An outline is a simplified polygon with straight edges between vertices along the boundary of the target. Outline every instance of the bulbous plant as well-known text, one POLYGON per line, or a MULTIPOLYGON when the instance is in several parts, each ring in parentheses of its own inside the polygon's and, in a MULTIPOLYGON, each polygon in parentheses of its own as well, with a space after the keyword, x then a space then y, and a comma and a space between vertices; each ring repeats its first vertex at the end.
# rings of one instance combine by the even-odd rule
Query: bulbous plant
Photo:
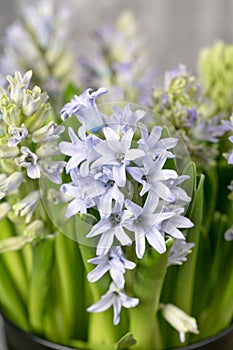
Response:
POLYGON ((200 77, 193 76, 184 65, 166 73, 163 87, 151 89, 151 79, 147 79, 142 58, 144 52, 137 25, 132 15, 126 12, 119 18, 115 27, 103 27, 96 35, 99 41, 97 55, 83 59, 80 68, 86 71, 81 80, 82 93, 72 84, 77 76, 69 63, 72 56, 55 38, 67 37, 70 24, 63 25, 63 12, 55 11, 54 2, 49 3, 49 13, 45 11, 47 2, 42 1, 24 12, 24 19, 16 30, 11 29, 6 33, 12 48, 7 45, 1 60, 3 77, 0 98, 0 308, 4 316, 26 331, 52 341, 79 349, 112 350, 129 348, 158 350, 192 343, 216 334, 232 322, 232 299, 233 295, 232 254, 233 241, 232 200, 233 129, 231 83, 229 76, 232 45, 219 44, 200 55, 200 77), (120 96, 126 103, 108 103, 120 96), (25 40, 19 45, 17 39, 20 32, 25 40), (36 12, 37 21, 33 22, 31 14, 36 12), (6 64, 13 75, 6 75, 6 64), (225 80, 216 79, 217 71, 225 80), (32 56, 25 57, 25 47, 32 56), (147 104, 150 108, 133 103, 147 104), (62 108, 61 100, 67 102, 62 108))

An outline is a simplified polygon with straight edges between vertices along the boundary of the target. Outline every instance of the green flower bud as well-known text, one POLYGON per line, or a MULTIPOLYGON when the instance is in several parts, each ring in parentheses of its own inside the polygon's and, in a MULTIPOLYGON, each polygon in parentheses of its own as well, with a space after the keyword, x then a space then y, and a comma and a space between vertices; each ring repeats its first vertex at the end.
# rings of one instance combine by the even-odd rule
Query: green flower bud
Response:
POLYGON ((4 122, 9 126, 18 126, 20 123, 20 111, 16 105, 12 103, 7 104, 9 105, 3 107, 2 110, 2 114, 4 122))
POLYGON ((32 72, 30 69, 23 77, 20 72, 15 72, 15 76, 13 77, 9 75, 8 74, 7 79, 10 85, 10 97, 20 108, 22 105, 24 95, 24 91, 29 85, 32 76, 32 72))
POLYGON ((40 109, 41 105, 48 99, 48 96, 46 92, 44 92, 42 93, 40 88, 37 86, 36 86, 32 89, 34 90, 24 90, 24 94, 23 101, 22 110, 25 115, 29 117, 30 116, 40 109))

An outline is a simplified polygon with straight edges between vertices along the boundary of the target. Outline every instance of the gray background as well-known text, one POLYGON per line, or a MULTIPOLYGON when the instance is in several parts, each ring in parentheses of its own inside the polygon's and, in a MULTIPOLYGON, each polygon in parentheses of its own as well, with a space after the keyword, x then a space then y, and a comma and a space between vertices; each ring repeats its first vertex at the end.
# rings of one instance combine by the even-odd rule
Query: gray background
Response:
MULTIPOLYGON (((208 45, 212 45, 217 39, 221 39, 227 42, 232 42, 233 36, 233 0, 120 0, 65 0, 66 6, 73 6, 74 19, 72 24, 74 28, 74 41, 77 46, 77 52, 81 54, 89 50, 90 46, 88 40, 91 31, 107 21, 114 21, 119 14, 125 7, 133 10, 142 30, 145 34, 150 55, 150 61, 154 67, 162 70, 174 68, 180 63, 187 65, 187 67, 195 72, 198 53, 200 49, 208 45)), ((0 37, 4 32, 4 27, 16 19, 20 12, 21 4, 25 2, 33 3, 33 1, 25 0, 0 0, 0 37)))
MULTIPOLYGON (((65 0, 66 6, 74 6, 74 20, 72 24, 74 29, 74 39, 79 54, 88 53, 90 43, 88 39, 91 31, 107 21, 114 21, 121 11, 125 8, 132 9, 147 40, 148 50, 150 54, 150 63, 156 68, 160 68, 161 71, 175 67, 180 63, 186 64, 192 71, 196 72, 196 63, 199 50, 206 46, 213 45, 216 40, 220 39, 231 44, 233 37, 233 0, 120 0, 65 0)), ((5 26, 8 25, 19 16, 20 11, 23 0, 0 0, 0 37, 3 36, 5 26)), ((1 332, 1 318, 0 321, 0 350, 5 350, 3 343, 3 336, 1 332)), ((26 1, 31 3, 34 1, 26 1)))

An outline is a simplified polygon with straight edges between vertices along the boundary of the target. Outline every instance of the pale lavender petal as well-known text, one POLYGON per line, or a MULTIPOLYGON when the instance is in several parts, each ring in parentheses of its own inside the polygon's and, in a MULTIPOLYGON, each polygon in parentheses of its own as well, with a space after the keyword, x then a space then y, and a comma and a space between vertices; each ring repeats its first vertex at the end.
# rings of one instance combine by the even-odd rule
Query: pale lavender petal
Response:
POLYGON ((94 282, 98 281, 109 269, 109 266, 106 264, 99 264, 95 269, 88 273, 87 277, 88 281, 93 283, 94 282))
POLYGON ((112 306, 114 301, 114 299, 112 293, 107 293, 103 296, 102 296, 100 300, 96 303, 87 308, 87 311, 90 312, 101 312, 106 310, 112 306))
POLYGON ((145 252, 145 239, 144 232, 142 231, 137 230, 135 233, 135 238, 136 250, 136 254, 139 259, 141 259, 143 256, 145 252))
POLYGON ((112 279, 118 288, 123 289, 125 282, 125 281, 124 277, 122 273, 116 269, 110 269, 110 274, 112 279))
POLYGON ((101 220, 95 225, 94 226, 88 234, 87 237, 93 237, 107 231, 111 228, 111 224, 110 220, 106 219, 102 219, 104 220, 101 220))
POLYGON ((145 156, 145 152, 143 150, 137 149, 129 149, 125 154, 125 158, 128 160, 134 160, 145 156))
POLYGON ((121 144, 123 148, 125 151, 129 150, 129 149, 131 145, 132 140, 134 133, 132 129, 129 129, 123 136, 121 140, 121 144))
POLYGON ((101 236, 97 246, 97 255, 101 255, 107 252, 110 247, 112 246, 114 238, 114 234, 110 233, 112 232, 106 232, 108 233, 103 233, 102 236, 101 236))
POLYGON ((122 228, 123 227, 118 227, 114 229, 114 233, 119 242, 124 246, 127 245, 131 245, 131 240, 122 228))
POLYGON ((27 170, 27 174, 28 176, 29 177, 33 179, 41 178, 40 177, 40 167, 36 164, 37 165, 28 166, 26 170, 27 170))
POLYGON ((126 178, 125 165, 123 164, 119 166, 113 166, 112 172, 113 174, 113 178, 116 183, 119 187, 124 187, 126 182, 126 178))
POLYGON ((164 236, 160 233, 161 232, 154 227, 151 229, 147 230, 146 234, 146 238, 148 242, 158 253, 163 254, 166 250, 166 246, 164 236))
POLYGON ((120 320, 121 303, 120 299, 116 297, 113 304, 114 317, 113 321, 114 325, 115 325, 119 324, 120 320))

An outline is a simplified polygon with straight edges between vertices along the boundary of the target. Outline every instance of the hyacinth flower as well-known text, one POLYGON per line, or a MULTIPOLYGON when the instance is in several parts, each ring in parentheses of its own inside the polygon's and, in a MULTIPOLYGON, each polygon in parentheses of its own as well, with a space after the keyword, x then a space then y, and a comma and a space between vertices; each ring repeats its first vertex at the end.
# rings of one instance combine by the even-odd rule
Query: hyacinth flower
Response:
MULTIPOLYGON (((205 175, 204 186, 204 195, 202 199, 203 209, 203 221, 201 225, 200 249, 196 240, 192 240, 195 244, 194 252, 187 259, 187 270, 180 269, 176 283, 185 283, 192 287, 193 282, 190 271, 199 267, 201 269, 205 259, 204 252, 208 250, 209 245, 213 246, 212 256, 206 267, 211 278, 213 287, 217 281, 217 276, 221 275, 222 268, 226 273, 224 283, 228 291, 232 290, 232 281, 230 269, 224 262, 229 261, 231 266, 231 246, 229 242, 232 238, 232 197, 231 190, 232 172, 231 168, 232 150, 231 144, 232 140, 232 117, 228 117, 232 114, 232 102, 230 98, 232 86, 228 72, 229 66, 227 62, 230 57, 231 48, 221 44, 213 48, 213 52, 209 49, 200 54, 200 76, 196 77, 189 73, 186 67, 181 65, 176 69, 166 72, 163 87, 154 89, 153 93, 154 109, 169 120, 181 134, 183 139, 189 150, 191 159, 195 162, 198 173, 205 175), (224 249, 224 253, 220 253, 220 246, 224 249), (224 79, 217 79, 220 75, 224 79), (224 74, 219 72, 224 69, 224 74), (223 83, 225 78, 228 83, 223 83)), ((225 312, 230 306, 230 297, 226 300, 224 305, 217 305, 217 295, 220 295, 220 288, 213 294, 211 289, 206 293, 206 297, 201 306, 198 299, 193 296, 198 294, 202 284, 202 278, 200 273, 193 290, 189 289, 183 299, 178 292, 171 298, 171 293, 165 288, 167 295, 167 301, 179 306, 189 313, 192 307, 198 315, 200 330, 205 328, 207 335, 214 334, 223 324, 231 319, 231 311, 225 312), (225 320, 220 316, 224 308, 225 320), (213 320, 213 311, 216 316, 213 320)), ((179 263, 179 253, 184 248, 175 242, 171 250, 176 252, 178 260, 171 258, 168 264, 179 263)), ((183 251, 184 257, 180 256, 181 262, 189 253, 189 247, 183 251)), ((167 347, 173 343, 168 341, 167 347)), ((194 337, 199 340, 200 335, 194 337)), ((165 332, 168 326, 164 326, 165 332)), ((171 270, 176 268, 172 266, 171 270)))
MULTIPOLYGON (((187 245, 182 252, 175 246, 170 259, 181 265, 194 244, 186 242, 188 229, 193 228, 193 222, 184 215, 191 198, 180 185, 190 180, 190 176, 178 173, 175 150, 179 138, 170 135, 168 130, 161 125, 150 128, 146 126, 145 120, 151 118, 149 111, 133 107, 129 104, 122 107, 112 105, 111 115, 104 114, 94 100, 107 90, 101 88, 94 92, 88 89, 65 105, 61 111, 61 118, 68 124, 66 137, 61 136, 59 146, 61 154, 65 156, 65 181, 56 187, 65 198, 61 205, 65 217, 76 230, 72 237, 81 244, 80 248, 90 286, 90 290, 93 294, 92 304, 88 304, 90 334, 89 341, 95 343, 116 342, 118 338, 128 332, 132 332, 137 340, 139 349, 155 345, 157 340, 151 345, 151 337, 154 332, 156 314, 159 309, 159 300, 162 284, 158 283, 153 271, 159 268, 162 282, 165 276, 167 267, 172 264, 168 262, 173 240, 182 241, 182 246, 187 245), (140 272, 145 263, 152 274, 150 278, 145 277, 146 288, 141 290, 140 272), (150 315, 143 325, 139 329, 137 308, 145 308, 139 312, 145 318, 150 301, 153 300, 150 315), (131 320, 131 327, 127 327, 122 320, 122 310, 128 309, 127 315, 131 320), (173 165, 170 169, 167 165, 170 160, 173 165), (153 254, 151 263, 148 253, 153 254), (109 311, 113 307, 113 317, 109 311), (149 335, 144 337, 145 331, 149 335), (82 238, 85 230, 85 239, 82 238), (93 223, 85 225, 88 221, 93 223)), ((60 218, 53 215, 52 219, 67 236, 66 226, 62 226, 60 218)), ((47 204, 48 211, 51 204, 47 204)))
POLYGON ((95 89, 99 86, 106 86, 109 90, 109 101, 120 100, 127 100, 147 105, 151 103, 150 94, 155 73, 148 69, 147 57, 145 47, 145 41, 132 12, 124 10, 120 15, 114 24, 105 24, 93 33, 93 38, 97 44, 94 53, 88 56, 84 55, 80 58, 81 72, 80 78, 83 87, 91 87, 95 89))
POLYGON ((71 17, 71 12, 67 6, 58 5, 56 0, 40 0, 35 3, 24 5, 22 9, 21 17, 6 28, 5 33, 1 40, 3 44, 3 53, 0 59, 0 71, 3 77, 16 71, 26 72, 31 68, 34 73, 31 81, 47 91, 49 95, 54 101, 53 108, 57 107, 58 102, 59 109, 62 102, 62 94, 67 84, 73 82, 73 76, 77 76, 75 58, 71 38, 71 30, 69 24, 71 17))
MULTIPOLYGON (((51 120, 52 110, 48 100, 48 95, 37 86, 29 88, 33 72, 29 71, 22 75, 17 71, 14 76, 7 76, 8 85, 5 90, 2 86, 0 97, 0 148, 1 152, 0 169, 0 206, 1 210, 0 219, 1 237, 0 250, 1 254, 0 258, 1 280, 2 285, 0 303, 2 312, 16 323, 26 330, 33 329, 35 333, 41 333, 43 313, 41 306, 46 300, 50 284, 45 282, 55 263, 53 258, 55 242, 59 236, 57 231, 49 219, 47 214, 43 208, 39 180, 42 175, 56 184, 61 184, 61 176, 65 163, 60 160, 52 160, 51 155, 55 156, 59 151, 57 142, 60 134, 64 131, 64 127, 57 124, 51 120), (46 144, 50 144, 50 149, 44 157, 46 144), (9 292, 11 296, 11 303, 5 302, 9 292), (40 285, 43 286, 43 293, 39 296, 40 285), (28 274, 32 274, 28 282, 28 274), (41 265, 44 272, 40 273, 41 265), (3 290, 8 284, 8 290, 3 290), (6 252, 11 252, 9 257, 6 252)), ((47 200, 54 202, 55 194, 47 200)), ((59 193, 58 200, 64 200, 59 193)))
POLYGON ((214 45, 209 47, 205 47, 200 53, 198 60, 198 68, 200 77, 200 81, 203 87, 205 92, 205 96, 209 98, 212 102, 212 106, 214 113, 219 114, 224 118, 228 118, 233 111, 232 107, 233 101, 232 87, 233 85, 232 71, 233 67, 232 63, 233 55, 233 45, 225 43, 222 41, 217 41, 214 45))
POLYGON ((210 168, 214 164, 215 160, 219 153, 219 149, 218 142, 222 136, 226 133, 226 128, 221 122, 222 115, 215 115, 212 102, 207 100, 198 79, 191 74, 184 65, 179 65, 177 69, 165 72, 164 83, 163 87, 156 87, 152 94, 154 103, 154 107, 156 111, 166 117, 182 134, 184 140, 189 150, 192 159, 201 170, 210 168))

